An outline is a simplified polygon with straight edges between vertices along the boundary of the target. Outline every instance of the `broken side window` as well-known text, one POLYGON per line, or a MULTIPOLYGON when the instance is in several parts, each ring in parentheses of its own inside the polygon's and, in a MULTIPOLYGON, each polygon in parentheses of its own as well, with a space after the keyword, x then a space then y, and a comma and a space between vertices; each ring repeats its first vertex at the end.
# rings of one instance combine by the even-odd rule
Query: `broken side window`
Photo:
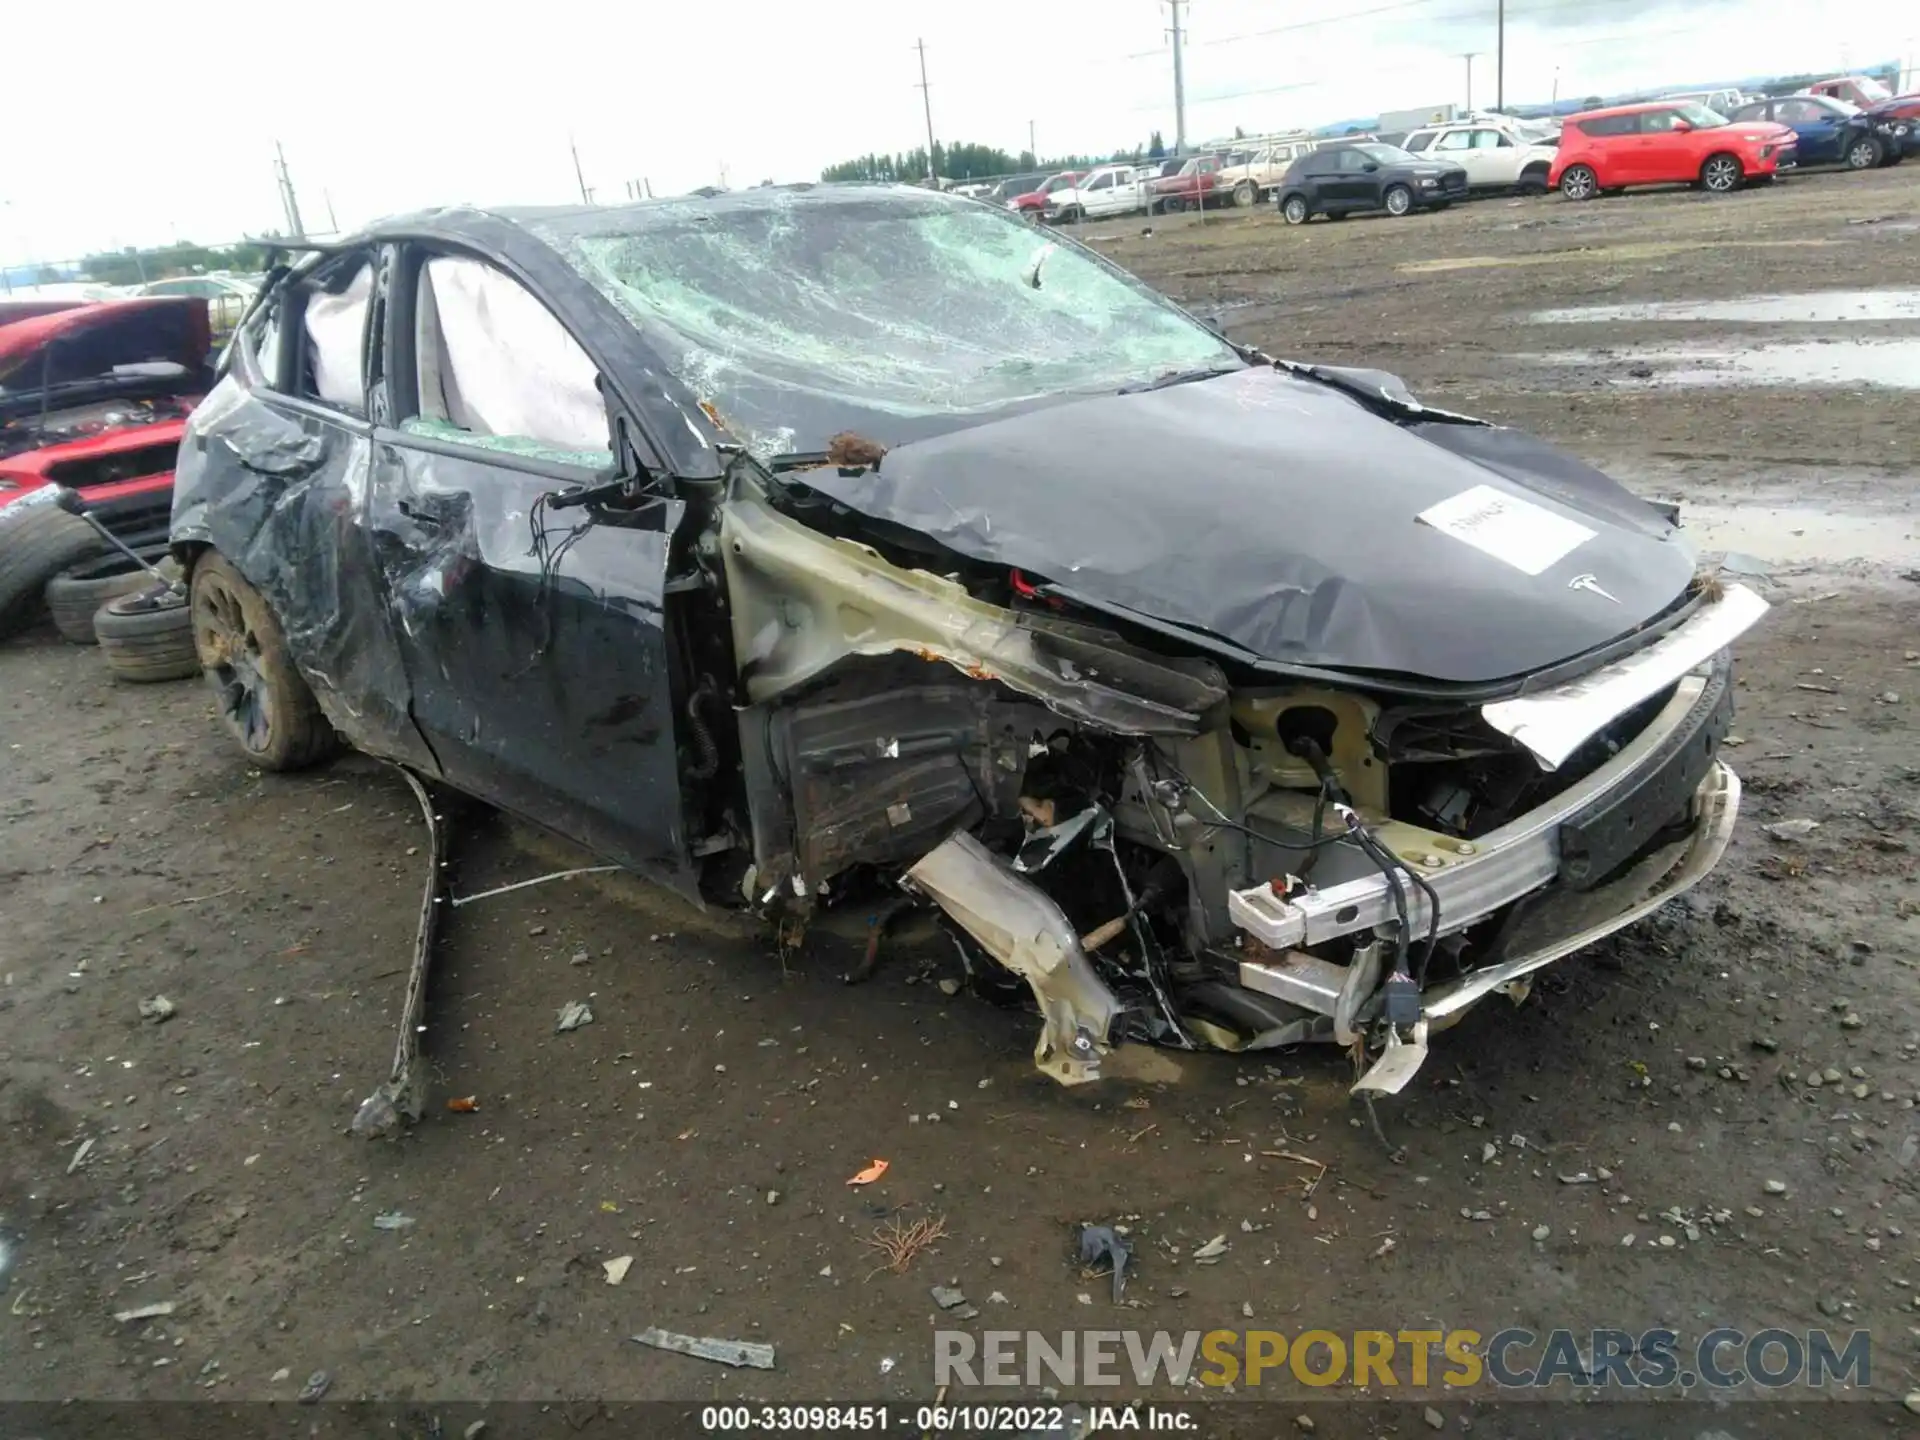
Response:
POLYGON ((593 361, 546 306, 512 278, 480 261, 455 255, 429 258, 421 268, 414 319, 419 410, 401 428, 432 438, 531 458, 603 468, 612 462, 606 409, 593 361))
POLYGON ((372 264, 363 259, 348 271, 338 272, 308 295, 304 309, 304 327, 307 343, 307 370, 301 378, 303 395, 355 415, 365 415, 365 348, 367 319, 372 282, 372 264))

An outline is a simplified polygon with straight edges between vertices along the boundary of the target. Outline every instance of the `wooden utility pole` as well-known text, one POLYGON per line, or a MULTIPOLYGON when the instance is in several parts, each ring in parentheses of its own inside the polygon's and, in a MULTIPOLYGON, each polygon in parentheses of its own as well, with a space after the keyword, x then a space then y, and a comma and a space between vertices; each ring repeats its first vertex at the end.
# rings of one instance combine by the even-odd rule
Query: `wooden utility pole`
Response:
POLYGON ((931 118, 930 97, 930 88, 927 78, 924 39, 918 39, 915 46, 919 56, 920 79, 919 86, 923 94, 923 106, 927 135, 927 178, 930 186, 937 188, 938 182, 934 158, 934 131, 931 118))
POLYGON ((1496 111, 1504 111, 1504 16, 1505 0, 1498 0, 1496 66, 1496 111))
POLYGON ((1186 148, 1186 128, 1184 82, 1183 34, 1180 8, 1190 0, 1164 0, 1170 7, 1171 19, 1169 30, 1172 48, 1176 138, 1175 155, 1184 155, 1186 148))

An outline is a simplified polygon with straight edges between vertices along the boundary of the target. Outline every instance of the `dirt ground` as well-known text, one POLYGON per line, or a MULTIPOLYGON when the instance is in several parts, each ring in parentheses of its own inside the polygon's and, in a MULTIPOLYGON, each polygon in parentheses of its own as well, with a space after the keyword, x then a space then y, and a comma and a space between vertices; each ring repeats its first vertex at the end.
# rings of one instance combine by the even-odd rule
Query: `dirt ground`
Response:
MULTIPOLYGON (((1741 647, 1734 761, 1748 798, 1727 864, 1683 902, 1546 974, 1524 1006, 1492 1001, 1444 1038, 1410 1092, 1380 1111, 1391 1154, 1347 1095, 1350 1064, 1331 1050, 1246 1059, 1147 1052, 1102 1085, 1069 1093, 1032 1071, 1033 1017, 943 992, 944 954, 907 936, 870 984, 845 985, 861 917, 784 956, 761 932, 612 875, 524 890, 451 910, 433 978, 428 1034, 436 1106, 403 1143, 365 1143, 344 1133, 357 1102, 386 1072, 422 882, 422 825, 404 785, 364 758, 286 779, 250 772, 223 743, 202 686, 117 687, 97 656, 35 633, 0 648, 0 1399, 290 1400, 314 1370, 333 1377, 313 1424, 338 1402, 932 1398, 933 1284, 957 1283, 994 1329, 1551 1327, 1870 1329, 1874 1395, 1920 1390, 1920 1169, 1920 906, 1913 897, 1920 814, 1920 401, 1909 359, 1920 319, 1885 295, 1836 320, 1538 320, 1543 309, 1920 284, 1920 163, 1864 176, 1803 176, 1765 193, 1479 202, 1436 215, 1287 228, 1270 212, 1092 224, 1085 234, 1144 278, 1275 354, 1397 370, 1427 402, 1539 430, 1691 514, 1705 540, 1770 564, 1773 610, 1741 647), (1715 383, 1686 372, 1784 342, 1819 342, 1841 371, 1884 364, 1883 383, 1715 383), (1125 1309, 1072 1262, 1080 1221, 1129 1224, 1139 1251, 1125 1309), (778 1369, 736 1371, 633 1343, 646 1326, 774 1344, 778 1369), (898 1275, 866 1243, 884 1220, 940 1218, 947 1237, 898 1275), (1820 827, 1798 844, 1770 840, 1761 826, 1802 817, 1820 827), (594 1022, 556 1035, 557 1009, 587 999, 594 1022), (141 1020, 137 1002, 163 993, 179 1008, 164 1024, 141 1020), (115 1313, 166 1300, 171 1317, 118 1323, 115 1313), (865 1191, 844 1182, 877 1156, 891 1168, 865 1191), (1222 1264, 1180 1258, 1223 1234, 1222 1264), (601 1262, 633 1257, 618 1287, 601 1262)), ((1900 1434, 1897 1414, 1800 1393, 1792 1407, 1688 1404, 1685 1434, 1900 1434)), ((480 817, 460 826, 452 889, 461 896, 584 860, 556 841, 480 817)), ((1363 1415, 1318 1395, 1318 1434, 1429 1433, 1421 1410, 1363 1415)), ((1513 1423, 1433 1391, 1448 1433, 1513 1423)), ((1289 1434, 1293 1403, 1243 1433, 1289 1434)))

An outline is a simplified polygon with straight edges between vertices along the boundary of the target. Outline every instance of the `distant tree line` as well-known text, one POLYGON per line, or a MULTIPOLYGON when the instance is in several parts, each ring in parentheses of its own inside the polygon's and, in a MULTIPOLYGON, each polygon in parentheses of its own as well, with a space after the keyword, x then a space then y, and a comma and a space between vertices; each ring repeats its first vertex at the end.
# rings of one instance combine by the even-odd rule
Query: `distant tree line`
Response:
MULTIPOLYGON (((1118 149, 1105 155, 1072 154, 1038 158, 1032 151, 1010 152, 995 146, 966 143, 944 145, 936 140, 932 150, 932 171, 942 179, 958 181, 985 179, 1021 173, 1089 168, 1096 164, 1161 158, 1167 153, 1159 131, 1154 131, 1148 144, 1118 149)), ((823 168, 822 181, 922 182, 928 174, 928 152, 925 145, 906 152, 890 154, 871 153, 823 168)))
POLYGON ((138 249, 130 247, 117 251, 89 254, 78 263, 81 276, 96 283, 112 285, 134 285, 150 281, 213 271, 229 271, 244 274, 260 273, 266 267, 268 248, 264 243, 244 242, 232 245, 208 247, 186 241, 170 245, 138 249))

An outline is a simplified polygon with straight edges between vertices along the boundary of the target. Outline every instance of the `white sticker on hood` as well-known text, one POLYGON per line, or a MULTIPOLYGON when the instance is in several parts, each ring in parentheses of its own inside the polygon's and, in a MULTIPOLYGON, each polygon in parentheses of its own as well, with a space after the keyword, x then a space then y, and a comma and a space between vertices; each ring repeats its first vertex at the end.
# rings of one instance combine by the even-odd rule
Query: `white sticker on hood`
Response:
POLYGON ((1529 575, 1541 574, 1597 533, 1577 522, 1488 485, 1478 485, 1422 511, 1417 519, 1529 575))

